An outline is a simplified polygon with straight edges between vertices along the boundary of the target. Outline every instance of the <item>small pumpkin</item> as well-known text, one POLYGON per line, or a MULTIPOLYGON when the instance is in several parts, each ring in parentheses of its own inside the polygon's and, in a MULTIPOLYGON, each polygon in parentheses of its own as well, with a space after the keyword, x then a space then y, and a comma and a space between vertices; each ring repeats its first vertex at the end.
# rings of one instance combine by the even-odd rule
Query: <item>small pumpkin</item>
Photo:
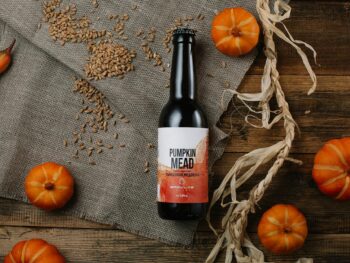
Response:
POLYGON ((32 239, 18 242, 12 249, 8 255, 4 258, 4 263, 64 263, 66 262, 63 256, 59 252, 55 246, 50 244, 45 241, 41 239, 32 239))
POLYGON ((290 253, 302 247, 306 238, 308 233, 307 223, 303 214, 293 205, 279 204, 272 207, 263 214, 258 226, 258 234, 260 241, 265 248, 276 254, 285 254, 290 253))
POLYGON ((64 166, 57 164, 53 162, 46 162, 35 167, 31 169, 27 176, 25 180, 25 191, 28 198, 31 203, 36 206, 42 209, 47 210, 52 210, 57 209, 62 207, 69 201, 73 194, 74 188, 74 180, 70 173, 64 166))
POLYGON ((328 196, 332 197, 338 200, 346 200, 350 199, 350 177, 349 173, 350 165, 350 138, 344 138, 340 139, 334 139, 327 142, 325 144, 318 152, 315 157, 314 162, 313 170, 312 174, 313 178, 321 192, 328 196))
POLYGON ((243 55, 248 53, 257 45, 259 38, 260 29, 256 19, 252 14, 243 8, 238 7, 236 8, 226 8, 214 17, 212 24, 211 33, 212 39, 215 44, 216 48, 223 53, 230 56, 238 56, 243 55))

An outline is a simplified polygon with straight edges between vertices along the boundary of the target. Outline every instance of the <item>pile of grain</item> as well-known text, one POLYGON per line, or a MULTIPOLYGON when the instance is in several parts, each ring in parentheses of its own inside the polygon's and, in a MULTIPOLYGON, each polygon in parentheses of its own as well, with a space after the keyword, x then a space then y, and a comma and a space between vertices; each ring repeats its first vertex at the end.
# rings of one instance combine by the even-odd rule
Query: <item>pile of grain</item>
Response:
POLYGON ((122 79, 126 73, 135 69, 132 63, 133 57, 134 59, 136 55, 136 51, 129 49, 122 45, 113 43, 111 40, 103 40, 96 44, 92 43, 88 44, 88 49, 91 54, 85 66, 85 73, 89 79, 99 80, 108 77, 112 77, 116 76, 122 79))
MULTIPOLYGON (((88 59, 84 69, 89 80, 99 80, 108 77, 114 77, 123 78, 126 73, 133 70, 132 60, 136 55, 136 50, 130 50, 122 45, 113 43, 112 36, 114 35, 106 29, 98 31, 91 28, 91 21, 86 15, 80 18, 76 18, 77 8, 75 4, 63 5, 61 0, 52 0, 43 4, 43 20, 49 24, 49 34, 54 41, 59 41, 63 46, 66 42, 79 43, 87 43, 87 47, 90 53, 90 57, 88 59), (99 38, 103 38, 97 42, 93 42, 99 38)), ((129 20, 129 14, 124 14, 120 16, 116 15, 109 15, 110 20, 114 19, 116 22, 114 29, 120 39, 127 40, 128 38, 124 33, 125 21, 129 20)), ((97 1, 92 1, 93 6, 97 9, 99 5, 97 1)))
POLYGON ((90 41, 106 35, 106 30, 98 31, 90 28, 91 21, 88 17, 84 16, 80 18, 76 18, 77 9, 76 5, 72 4, 61 7, 61 0, 52 0, 48 2, 44 2, 43 9, 43 21, 49 23, 49 33, 51 37, 54 41, 59 41, 62 46, 67 42, 78 43, 90 41))

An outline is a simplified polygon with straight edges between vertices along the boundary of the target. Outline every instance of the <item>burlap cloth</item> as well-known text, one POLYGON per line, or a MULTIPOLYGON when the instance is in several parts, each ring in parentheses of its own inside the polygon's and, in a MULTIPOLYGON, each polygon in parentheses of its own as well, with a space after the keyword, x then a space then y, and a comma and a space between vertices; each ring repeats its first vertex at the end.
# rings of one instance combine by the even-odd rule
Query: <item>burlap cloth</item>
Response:
MULTIPOLYGON (((118 123, 114 130, 119 133, 119 142, 125 143, 126 147, 122 149, 117 147, 96 157, 97 166, 88 165, 87 158, 72 159, 74 147, 63 147, 63 139, 71 134, 80 125, 74 118, 80 107, 80 96, 72 92, 74 76, 85 77, 83 69, 88 53, 84 44, 67 44, 63 47, 51 40, 48 34, 48 25, 44 23, 40 29, 37 29, 42 17, 41 9, 42 2, 33 0, 2 0, 0 6, 0 48, 6 47, 15 36, 17 42, 14 52, 14 63, 8 72, 0 78, 0 196, 27 201, 23 187, 24 178, 31 167, 46 161, 54 161, 66 165, 75 177, 76 183, 76 194, 64 211, 69 214, 103 223, 111 224, 121 229, 169 243, 191 244, 197 222, 181 222, 160 220, 156 210, 156 149, 147 149, 147 143, 156 144, 158 115, 168 98, 169 89, 164 87, 168 84, 170 69, 162 72, 145 59, 140 47, 140 40, 132 36, 138 28, 148 29, 153 26, 158 30, 154 47, 163 57, 165 63, 170 63, 171 55, 166 53, 161 44, 165 29, 169 28, 174 19, 186 15, 196 16, 201 12, 206 18, 202 21, 196 20, 192 23, 197 30, 197 67, 199 100, 207 115, 210 125, 210 168, 223 152, 227 135, 215 126, 222 114, 220 102, 225 82, 229 82, 232 89, 236 89, 253 61, 255 52, 243 58, 228 58, 217 51, 210 40, 210 23, 216 10, 232 6, 242 6, 255 13, 255 0, 233 1, 165 0, 121 1, 99 0, 100 7, 95 10, 89 0, 76 0, 79 14, 87 14, 94 22, 94 28, 113 28, 113 23, 106 17, 110 14, 120 14, 127 13, 131 16, 127 24, 129 39, 126 43, 139 53, 135 61, 136 71, 127 74, 123 80, 111 78, 92 83, 105 94, 114 111, 123 113, 131 120, 129 124, 118 123), (144 173, 144 161, 149 159, 151 166, 151 173, 144 173), (131 11, 133 3, 139 6, 137 10, 131 11), (227 63, 227 68, 220 67, 223 60, 227 63), (100 20, 94 19, 99 16, 100 20)), ((110 133, 100 132, 96 137, 113 143, 110 133)))

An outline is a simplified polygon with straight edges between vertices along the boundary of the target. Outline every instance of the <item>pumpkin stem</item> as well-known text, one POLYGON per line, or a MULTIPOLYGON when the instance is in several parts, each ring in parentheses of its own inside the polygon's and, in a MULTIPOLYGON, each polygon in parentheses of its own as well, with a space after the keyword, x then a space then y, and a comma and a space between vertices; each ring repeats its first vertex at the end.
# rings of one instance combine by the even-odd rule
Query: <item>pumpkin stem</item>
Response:
POLYGON ((234 37, 240 37, 241 36, 241 32, 240 31, 237 27, 233 27, 235 28, 232 28, 231 33, 234 37))
POLYGON ((284 229, 283 229, 286 234, 293 232, 292 231, 292 229, 291 228, 287 226, 288 227, 284 227, 284 229))
POLYGON ((47 190, 53 190, 54 188, 54 184, 50 182, 46 182, 48 183, 45 183, 44 188, 47 190))

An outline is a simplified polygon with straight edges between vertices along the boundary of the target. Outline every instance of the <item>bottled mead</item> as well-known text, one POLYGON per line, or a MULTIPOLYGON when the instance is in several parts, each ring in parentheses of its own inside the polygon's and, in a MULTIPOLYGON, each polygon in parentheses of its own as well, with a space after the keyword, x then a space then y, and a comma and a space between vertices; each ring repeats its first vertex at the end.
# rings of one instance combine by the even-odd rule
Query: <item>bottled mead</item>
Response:
POLYGON ((196 100, 196 82, 194 57, 195 45, 195 34, 194 30, 186 28, 178 28, 173 33, 173 43, 174 47, 171 72, 170 89, 170 95, 169 100, 163 109, 160 116, 158 134, 158 181, 157 190, 158 212, 160 217, 164 219, 176 220, 185 219, 198 219, 204 217, 208 200, 208 126, 206 118, 196 100))

